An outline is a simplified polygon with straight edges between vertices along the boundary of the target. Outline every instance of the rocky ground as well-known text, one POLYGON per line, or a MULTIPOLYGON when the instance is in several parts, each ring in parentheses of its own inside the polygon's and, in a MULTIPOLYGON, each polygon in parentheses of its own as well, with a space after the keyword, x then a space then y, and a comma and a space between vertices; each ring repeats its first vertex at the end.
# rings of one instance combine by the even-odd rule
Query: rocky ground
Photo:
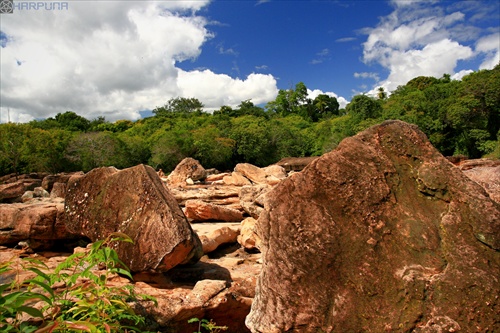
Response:
MULTIPOLYGON (((415 127, 401 122, 391 122, 373 128, 343 142, 338 149, 320 158, 286 159, 281 164, 262 168, 240 163, 231 173, 216 173, 205 169, 193 159, 184 159, 168 177, 144 165, 122 170, 103 168, 86 173, 53 175, 37 174, 0 178, 0 262, 35 256, 53 269, 75 249, 112 231, 126 232, 134 239, 136 247, 117 249, 134 272, 134 286, 138 292, 157 297, 158 305, 142 304, 136 308, 153 322, 159 332, 194 332, 198 326, 186 322, 191 318, 209 318, 235 332, 340 332, 347 327, 352 331, 381 332, 416 331, 420 332, 461 331, 493 332, 500 329, 498 289, 500 278, 499 238, 500 161, 486 159, 446 161, 415 127)), ((128 284, 129 280, 116 276, 111 283, 128 284)), ((0 276, 0 282, 13 277, 0 276)))

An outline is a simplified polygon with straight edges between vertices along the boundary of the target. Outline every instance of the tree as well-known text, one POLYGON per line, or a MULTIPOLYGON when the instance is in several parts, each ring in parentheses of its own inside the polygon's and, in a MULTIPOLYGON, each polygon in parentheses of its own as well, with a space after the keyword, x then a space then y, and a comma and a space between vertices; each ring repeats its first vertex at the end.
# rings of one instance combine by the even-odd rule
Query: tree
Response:
POLYGON ((193 141, 193 145, 195 149, 194 157, 204 166, 210 168, 216 168, 220 170, 225 170, 233 167, 232 160, 234 149, 236 144, 233 139, 222 137, 218 128, 214 125, 208 125, 192 131, 193 141))
POLYGON ((377 98, 380 100, 385 100, 387 98, 387 94, 384 89, 383 87, 379 87, 377 91, 378 91, 377 94, 377 98))
POLYGON ((314 107, 314 112, 311 116, 311 121, 318 121, 319 119, 331 116, 339 116, 339 104, 336 98, 325 94, 320 94, 313 100, 312 104, 314 107))
POLYGON ((286 116, 290 114, 299 114, 303 113, 307 114, 307 111, 303 112, 305 107, 308 102, 307 94, 307 88, 303 82, 299 82, 295 87, 295 89, 282 90, 280 89, 277 96, 275 100, 268 103, 266 107, 269 111, 273 112, 281 116, 286 116))
POLYGON ((78 115, 72 111, 68 111, 64 113, 59 113, 55 116, 55 120, 59 123, 60 127, 72 131, 79 131, 83 132, 87 131, 90 127, 90 121, 83 117, 78 115))
POLYGON ((179 116, 187 116, 191 114, 198 114, 202 112, 204 106, 197 98, 193 98, 175 97, 177 98, 172 98, 162 107, 157 108, 152 111, 155 115, 163 117, 179 116))
POLYGON ((6 124, 0 124, 0 168, 1 166, 0 174, 7 174, 13 172, 17 174, 22 170, 22 160, 24 155, 26 135, 29 130, 29 125, 8 123, 6 124))
POLYGON ((346 112, 350 115, 355 119, 361 121, 369 118, 374 119, 380 116, 382 112, 382 108, 380 103, 376 100, 368 96, 364 95, 356 95, 346 107, 346 112))
POLYGON ((128 160, 128 156, 125 144, 110 132, 93 132, 91 133, 81 133, 74 138, 68 145, 66 152, 67 159, 74 163, 76 168, 86 172, 98 167, 109 166, 114 166, 118 168, 123 168, 129 166, 128 160))

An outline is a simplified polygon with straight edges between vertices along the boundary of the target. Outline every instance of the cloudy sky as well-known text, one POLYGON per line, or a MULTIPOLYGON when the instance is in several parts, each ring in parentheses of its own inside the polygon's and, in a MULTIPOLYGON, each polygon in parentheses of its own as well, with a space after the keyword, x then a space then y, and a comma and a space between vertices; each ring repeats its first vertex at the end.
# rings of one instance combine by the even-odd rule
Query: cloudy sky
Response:
POLYGON ((324 92, 336 96, 343 106, 356 94, 369 93, 381 86, 390 91, 414 77, 422 75, 440 77, 446 73, 458 79, 471 71, 493 68, 500 60, 500 6, 498 1, 412 1, 305 1, 262 0, 258 1, 116 1, 72 1, 52 3, 45 1, 41 8, 38 1, 15 1, 14 14, 0 14, 0 120, 21 122, 48 117, 70 110, 91 119, 101 115, 112 121, 120 119, 139 119, 144 112, 163 105, 172 97, 195 97, 202 101, 207 109, 217 109, 223 105, 237 106, 243 99, 261 105, 275 98, 279 89, 288 89, 303 81, 309 89, 311 97, 324 92))

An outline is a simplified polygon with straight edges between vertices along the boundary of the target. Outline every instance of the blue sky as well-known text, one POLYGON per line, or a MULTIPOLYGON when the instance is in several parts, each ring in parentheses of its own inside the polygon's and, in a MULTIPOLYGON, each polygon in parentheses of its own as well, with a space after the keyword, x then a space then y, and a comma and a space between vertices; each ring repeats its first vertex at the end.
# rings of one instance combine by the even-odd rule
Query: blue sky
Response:
POLYGON ((87 1, 68 1, 68 7, 62 10, 37 10, 15 9, 13 14, 0 14, 0 121, 5 122, 9 112, 11 120, 21 122, 53 116, 58 113, 72 110, 90 119, 101 115, 110 120, 141 118, 141 111, 163 105, 172 97, 195 97, 201 100, 209 111, 224 105, 237 106, 242 100, 251 100, 261 106, 275 98, 278 90, 291 88, 303 81, 309 89, 311 98, 322 92, 334 96, 344 105, 357 93, 371 93, 381 86, 390 91, 419 75, 441 77, 445 72, 457 80, 472 71, 491 68, 500 61, 500 6, 498 1, 414 1, 410 0, 332 1, 207 1, 87 1))

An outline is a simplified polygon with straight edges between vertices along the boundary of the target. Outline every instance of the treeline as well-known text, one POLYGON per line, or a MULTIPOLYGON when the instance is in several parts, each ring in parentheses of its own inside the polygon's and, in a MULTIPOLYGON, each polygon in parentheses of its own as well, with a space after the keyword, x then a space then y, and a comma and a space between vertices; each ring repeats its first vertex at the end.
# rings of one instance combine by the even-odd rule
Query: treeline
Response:
POLYGON ((306 86, 301 82, 292 89, 280 90, 277 97, 263 108, 245 100, 236 108, 224 106, 212 113, 205 112, 203 104, 195 98, 175 98, 153 111, 154 116, 136 121, 121 120, 111 123, 101 117, 90 121, 70 111, 43 120, 38 120, 25 124, 0 124, 0 175, 12 173, 27 173, 37 171, 55 172, 81 170, 87 171, 100 166, 112 166, 123 168, 141 163, 145 163, 166 172, 170 171, 185 157, 196 158, 206 167, 222 170, 232 169, 236 163, 246 162, 261 166, 272 164, 284 157, 320 155, 335 148, 341 140, 373 125, 388 119, 397 119, 416 124, 425 132, 434 146, 445 155, 464 155, 470 158, 486 156, 500 158, 500 64, 493 69, 471 73, 460 81, 452 80, 446 75, 439 79, 432 77, 418 77, 399 87, 389 97, 381 87, 376 98, 363 95, 356 95, 345 109, 340 109, 336 98, 321 94, 313 100, 308 98, 306 86))

